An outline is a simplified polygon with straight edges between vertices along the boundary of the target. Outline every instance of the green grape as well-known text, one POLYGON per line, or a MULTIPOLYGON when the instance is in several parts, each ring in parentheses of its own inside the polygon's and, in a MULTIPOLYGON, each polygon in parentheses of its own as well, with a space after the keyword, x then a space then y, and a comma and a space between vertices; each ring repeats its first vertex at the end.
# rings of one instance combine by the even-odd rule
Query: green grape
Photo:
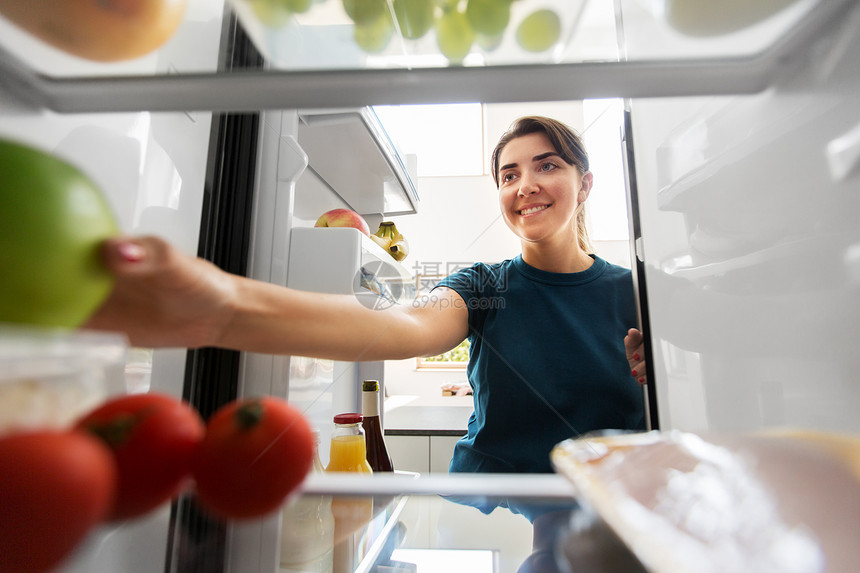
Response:
POLYGON ((294 13, 304 13, 308 11, 313 4, 313 0, 282 0, 286 8, 294 13))
POLYGON ((354 40, 359 47, 366 53, 378 53, 384 50, 390 42, 394 34, 394 28, 392 20, 389 14, 385 13, 375 21, 368 24, 360 25, 356 24, 354 30, 354 40))
POLYGON ((460 63, 470 50, 475 38, 475 33, 466 14, 459 11, 450 11, 443 14, 436 22, 436 33, 437 43, 441 52, 453 63, 460 63))
POLYGON ((291 16, 291 11, 286 8, 282 3, 276 0, 249 0, 248 3, 257 19, 265 26, 271 28, 279 28, 286 24, 291 16))
POLYGON ((342 0, 344 10, 351 20, 356 24, 362 25, 372 23, 378 20, 388 9, 386 0, 342 0))
POLYGON ((422 37, 432 28, 434 21, 434 0, 393 0, 393 6, 401 34, 404 38, 411 39, 417 39, 422 37))
POLYGON ((549 9, 542 9, 534 12, 522 20, 516 31, 516 40, 522 49, 532 52, 542 52, 552 47, 559 40, 561 33, 561 22, 557 13, 549 9))
POLYGON ((480 33, 476 35, 476 41, 477 45, 487 52, 491 52, 500 46, 503 40, 503 33, 491 36, 480 33))
POLYGON ((503 32, 509 24, 510 18, 510 2, 507 0, 469 0, 466 9, 466 14, 474 30, 479 33, 489 36, 494 36, 503 32))

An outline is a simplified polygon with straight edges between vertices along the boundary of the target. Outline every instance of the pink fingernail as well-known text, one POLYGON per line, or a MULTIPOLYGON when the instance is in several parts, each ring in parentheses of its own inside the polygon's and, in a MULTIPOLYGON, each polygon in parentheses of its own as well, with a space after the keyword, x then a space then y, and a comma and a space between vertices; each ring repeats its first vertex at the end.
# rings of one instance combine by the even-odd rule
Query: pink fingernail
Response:
POLYGON ((117 250, 120 256, 127 262, 138 262, 144 258, 145 254, 145 249, 136 243, 124 242, 117 245, 117 250))
POLYGON ((634 353, 633 358, 635 360, 640 360, 640 355, 638 353, 634 353))

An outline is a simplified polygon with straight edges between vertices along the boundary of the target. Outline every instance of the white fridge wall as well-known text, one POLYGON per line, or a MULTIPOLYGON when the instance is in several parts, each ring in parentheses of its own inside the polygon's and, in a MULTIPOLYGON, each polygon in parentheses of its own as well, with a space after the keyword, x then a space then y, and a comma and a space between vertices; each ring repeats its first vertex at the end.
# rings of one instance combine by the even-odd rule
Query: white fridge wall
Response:
MULTIPOLYGON (((397 263, 382 249, 359 231, 351 228, 309 228, 297 227, 292 229, 290 248, 288 286, 305 291, 338 294, 352 294, 374 309, 379 299, 361 286, 360 269, 367 269, 381 280, 390 279, 393 295, 400 294, 399 287, 404 286, 404 293, 415 282, 407 269, 397 263)), ((364 378, 378 378, 384 386, 382 362, 350 362, 323 360, 304 357, 292 357, 289 394, 291 402, 301 409, 320 432, 321 460, 326 465, 329 455, 328 448, 333 416, 345 412, 360 411, 360 380, 364 378)), ((382 302, 382 307, 391 303, 382 302)))
MULTIPOLYGON (((308 158, 297 142, 297 113, 293 110, 273 110, 261 113, 258 153, 248 276, 283 286, 287 285, 291 231, 295 209, 295 184, 307 168, 308 158)), ((238 573, 270 573, 278 568, 280 553, 280 514, 276 513, 262 519, 231 523, 228 530, 228 546, 226 571, 238 573)), ((303 359, 297 357, 242 353, 239 394, 243 397, 272 395, 292 400, 290 382, 294 376, 292 372, 303 359)))
POLYGON ((856 34, 860 13, 858 6, 839 32, 815 45, 804 61, 792 62, 794 73, 777 88, 758 95, 733 98, 634 101, 631 106, 651 332, 661 427, 691 430, 747 430, 780 425, 857 432, 860 428, 860 394, 857 390, 860 359, 854 344, 860 335, 860 233, 855 217, 860 210, 860 177, 856 163, 860 114, 855 102, 860 85, 859 41, 856 34))

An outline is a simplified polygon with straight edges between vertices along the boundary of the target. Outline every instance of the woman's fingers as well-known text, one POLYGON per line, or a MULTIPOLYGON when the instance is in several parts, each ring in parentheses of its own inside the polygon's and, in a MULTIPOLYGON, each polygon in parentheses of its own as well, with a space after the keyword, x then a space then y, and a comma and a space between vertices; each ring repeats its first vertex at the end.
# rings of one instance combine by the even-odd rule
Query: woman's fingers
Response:
POLYGON ((644 338, 641 332, 637 329, 630 329, 625 337, 624 342, 627 359, 631 369, 631 374, 638 384, 642 385, 647 383, 647 379, 644 358, 644 338))
POLYGON ((103 305, 86 323, 86 328, 124 332, 133 345, 161 347, 165 346, 194 347, 209 344, 229 317, 225 312, 230 293, 230 278, 207 261, 186 255, 158 237, 119 237, 103 242, 102 255, 105 266, 113 273, 115 281, 113 290, 103 305))
POLYGON ((169 256, 171 246, 162 239, 154 236, 147 236, 143 237, 118 237, 105 240, 101 247, 102 260, 109 270, 119 278, 128 274, 143 274, 152 273, 156 267, 165 263, 169 256))

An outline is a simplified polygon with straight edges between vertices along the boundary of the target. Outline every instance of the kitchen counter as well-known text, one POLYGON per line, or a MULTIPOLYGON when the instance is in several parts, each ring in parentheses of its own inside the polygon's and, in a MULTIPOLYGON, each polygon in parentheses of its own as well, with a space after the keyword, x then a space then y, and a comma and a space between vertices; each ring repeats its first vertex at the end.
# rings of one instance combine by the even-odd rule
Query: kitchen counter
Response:
POLYGON ((446 397, 435 400, 422 400, 415 397, 394 396, 386 399, 383 422, 385 436, 461 436, 466 434, 469 417, 473 410, 472 397, 446 397))

